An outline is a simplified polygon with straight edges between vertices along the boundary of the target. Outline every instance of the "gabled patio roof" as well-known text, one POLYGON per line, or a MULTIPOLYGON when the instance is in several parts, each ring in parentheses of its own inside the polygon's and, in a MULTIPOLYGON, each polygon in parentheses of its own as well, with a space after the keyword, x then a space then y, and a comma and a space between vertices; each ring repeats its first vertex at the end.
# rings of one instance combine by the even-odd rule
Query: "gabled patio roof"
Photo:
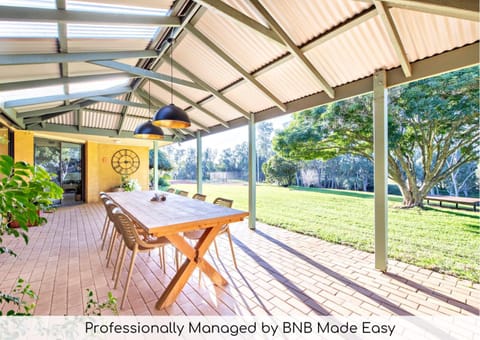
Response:
POLYGON ((375 70, 388 69, 388 86, 478 63, 479 18, 478 1, 405 1, 283 1, 187 1, 101 1, 111 6, 99 5, 96 1, 45 0, 41 1, 3 1, 0 14, 0 97, 2 114, 19 128, 36 131, 123 137, 131 137, 136 126, 150 117, 147 79, 151 79, 150 98, 152 109, 170 102, 170 45, 165 40, 171 36, 176 37, 173 56, 174 90, 173 102, 188 112, 193 123, 191 128, 166 132, 182 139, 193 138, 198 130, 204 135, 247 124, 252 113, 258 121, 371 91, 373 87, 372 77, 375 70), (120 6, 144 7, 144 11, 122 12, 120 6))

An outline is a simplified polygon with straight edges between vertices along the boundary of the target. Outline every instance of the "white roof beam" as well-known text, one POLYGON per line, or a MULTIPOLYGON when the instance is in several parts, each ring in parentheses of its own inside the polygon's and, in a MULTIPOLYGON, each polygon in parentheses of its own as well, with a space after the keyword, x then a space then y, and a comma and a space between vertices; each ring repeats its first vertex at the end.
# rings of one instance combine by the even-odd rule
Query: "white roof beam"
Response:
POLYGON ((35 64, 55 63, 72 62, 98 61, 103 60, 134 58, 151 58, 157 56, 157 52, 153 50, 140 50, 138 51, 129 51, 107 52, 88 52, 66 53, 61 53, 53 54, 55 53, 35 54, 14 54, 0 55, 0 65, 12 65, 35 64))
POLYGON ((94 96, 86 98, 88 100, 92 100, 98 102, 106 102, 119 105, 135 107, 147 109, 149 108, 148 105, 143 104, 126 100, 122 100, 105 96, 94 96))
POLYGON ((20 112, 16 115, 19 117, 25 118, 30 117, 38 117, 49 114, 54 113, 63 113, 65 112, 77 110, 81 108, 82 107, 78 104, 74 104, 70 105, 67 105, 50 108, 38 110, 28 111, 24 112, 20 112))
POLYGON ((7 101, 3 104, 5 108, 12 108, 16 107, 33 105, 51 102, 83 98, 88 97, 100 95, 119 95, 127 92, 131 92, 132 90, 130 87, 126 86, 124 87, 115 87, 107 89, 69 94, 65 94, 48 96, 32 98, 29 98, 7 101))
POLYGON ((274 95, 262 84, 228 55, 192 25, 188 24, 185 28, 189 31, 213 51, 233 68, 242 75, 244 79, 254 86, 266 96, 275 106, 279 107, 282 111, 286 111, 286 105, 279 99, 274 95))
POLYGON ((61 9, 55 9, 33 8, 22 7, 2 6, 0 13, 0 21, 7 21, 51 22, 62 23, 72 23, 106 25, 112 24, 127 25, 170 26, 179 26, 181 21, 179 17, 171 16, 145 15, 134 15, 114 13, 104 13, 81 11, 72 11, 61 9))
POLYGON ((158 86, 159 86, 165 90, 170 92, 171 91, 177 97, 186 102, 192 106, 219 122, 222 126, 229 127, 228 123, 223 120, 210 111, 204 108, 203 107, 184 95, 179 92, 175 90, 170 88, 170 87, 163 83, 154 81, 154 83, 158 86))
POLYGON ((106 60, 102 61, 90 61, 90 63, 126 72, 155 80, 170 82, 180 85, 189 87, 197 89, 203 89, 201 86, 189 81, 174 77, 173 79, 168 75, 161 74, 156 72, 137 67, 122 63, 111 60, 106 60))
POLYGON ((0 91, 6 91, 26 89, 32 88, 62 85, 69 84, 67 85, 74 84, 85 82, 93 82, 97 81, 114 80, 124 78, 131 78, 137 76, 124 72, 120 73, 110 74, 105 74, 82 76, 70 77, 52 78, 46 79, 25 81, 5 83, 0 84, 0 91))
POLYGON ((374 0, 374 4, 377 10, 379 16, 389 36, 389 38, 393 46, 403 71, 406 77, 410 77, 412 73, 411 72, 411 66, 408 59, 405 49, 400 38, 399 34, 397 30, 392 16, 389 10, 383 2, 374 0))
POLYGON ((266 20, 274 32, 278 34, 278 35, 287 47, 291 53, 297 57, 303 64, 315 77, 322 88, 329 96, 329 97, 334 98, 335 94, 334 90, 323 77, 318 71, 295 44, 292 40, 276 21, 258 0, 250 0, 250 2, 257 10, 266 20))
POLYGON ((205 7, 213 9, 226 16, 248 27, 257 33, 283 46, 284 46, 284 42, 279 38, 275 32, 259 23, 248 16, 244 14, 223 2, 216 0, 193 0, 205 7))
POLYGON ((204 81, 202 80, 185 67, 181 65, 177 62, 172 60, 172 63, 174 67, 191 79, 196 83, 202 86, 206 90, 208 91, 216 97, 227 104, 232 107, 244 116, 245 118, 250 119, 250 113, 245 110, 222 94, 204 81))
MULTIPOLYGON (((390 7, 396 7, 404 9, 423 12, 438 15, 479 22, 480 21, 479 8, 479 2, 476 0, 380 0, 390 7)), ((365 1, 371 2, 370 0, 360 0, 365 1)))

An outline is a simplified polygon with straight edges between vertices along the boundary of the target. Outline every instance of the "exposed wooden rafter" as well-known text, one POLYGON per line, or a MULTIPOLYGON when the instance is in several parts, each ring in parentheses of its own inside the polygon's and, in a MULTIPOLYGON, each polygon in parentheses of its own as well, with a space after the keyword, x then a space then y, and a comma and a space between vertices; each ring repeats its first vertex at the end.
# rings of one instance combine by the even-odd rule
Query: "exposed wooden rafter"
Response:
POLYGON ((207 46, 226 62, 233 68, 242 75, 244 79, 255 87, 267 97, 275 105, 285 112, 287 106, 279 99, 274 95, 254 77, 248 72, 244 69, 234 60, 226 53, 205 36, 205 35, 195 28, 192 24, 186 25, 186 29, 194 35, 198 39, 207 46))
POLYGON ((34 8, 22 7, 2 6, 0 13, 0 21, 17 21, 67 23, 77 23, 86 24, 107 25, 117 24, 121 25, 164 26, 180 26, 180 18, 173 16, 145 15, 133 15, 117 13, 105 13, 65 10, 60 8, 56 9, 34 8))
POLYGON ((335 92, 333 89, 319 72, 313 65, 305 56, 288 35, 271 15, 263 6, 258 0, 250 0, 250 2, 255 8, 266 20, 270 26, 273 31, 278 35, 290 51, 314 76, 322 88, 329 96, 329 97, 334 98, 335 92))
MULTIPOLYGON (((395 7, 405 9, 450 17, 472 21, 480 22, 479 1, 475 0, 380 0, 390 7, 395 7)), ((371 2, 371 0, 358 0, 356 1, 371 2)))
POLYGON ((31 98, 27 98, 15 100, 7 101, 3 104, 5 108, 12 108, 16 107, 33 105, 52 102, 83 98, 99 95, 118 95, 132 91, 131 87, 125 86, 123 87, 116 87, 103 90, 90 91, 86 92, 82 92, 70 94, 64 94, 31 98))
POLYGON ((111 60, 105 60, 101 61, 90 61, 90 63, 130 73, 144 77, 156 80, 171 82, 176 84, 193 88, 198 89, 202 89, 200 86, 192 82, 188 81, 178 78, 172 78, 168 75, 166 75, 155 72, 138 67, 137 67, 111 60))
POLYGON ((0 84, 0 91, 6 91, 26 89, 40 87, 76 84, 84 82, 90 82, 110 80, 113 81, 117 79, 137 77, 138 76, 127 73, 121 72, 123 73, 116 73, 92 75, 82 76, 68 77, 54 78, 35 80, 24 81, 4 83, 0 84))
POLYGON ((152 50, 140 50, 138 51, 127 51, 105 52, 88 52, 66 53, 23 54, 10 54, 0 55, 0 65, 13 65, 34 64, 57 63, 94 61, 120 59, 137 58, 149 58, 157 56, 157 52, 152 50))
POLYGON ((280 38, 275 32, 259 23, 241 12, 221 1, 213 0, 193 0, 205 7, 213 9, 226 16, 242 24, 251 29, 255 32, 283 46, 284 46, 284 42, 280 38))
POLYGON ((196 83, 202 86, 206 90, 208 91, 216 97, 230 106, 240 113, 246 118, 249 119, 251 114, 245 110, 218 91, 204 81, 198 77, 185 67, 181 65, 177 62, 172 60, 172 63, 174 67, 191 79, 196 83))
POLYGON ((374 0, 374 4, 377 10, 379 16, 388 34, 390 41, 392 44, 398 58, 403 71, 406 77, 411 77, 411 67, 402 42, 399 34, 397 30, 392 16, 389 10, 383 2, 374 0))

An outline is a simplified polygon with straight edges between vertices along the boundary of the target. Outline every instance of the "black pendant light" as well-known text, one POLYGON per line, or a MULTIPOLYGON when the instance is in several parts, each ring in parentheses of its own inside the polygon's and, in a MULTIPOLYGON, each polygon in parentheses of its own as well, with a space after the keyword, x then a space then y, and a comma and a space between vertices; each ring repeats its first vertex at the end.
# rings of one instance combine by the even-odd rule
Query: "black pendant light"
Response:
POLYGON ((171 104, 165 106, 159 109, 155 114, 152 121, 153 125, 158 126, 170 128, 186 128, 190 127, 191 123, 187 114, 181 109, 173 104, 173 65, 172 61, 173 47, 173 38, 169 38, 167 41, 171 43, 170 52, 171 79, 170 90, 171 88, 171 104))
MULTIPOLYGON (((141 124, 136 127, 134 131, 134 137, 139 138, 156 140, 160 140, 164 139, 164 134, 163 130, 159 127, 152 124, 152 120, 148 120, 148 121, 141 124)), ((150 112, 150 81, 149 79, 148 88, 148 96, 149 114, 150 112)))
POLYGON ((164 133, 162 129, 160 127, 153 125, 151 120, 147 120, 149 121, 143 123, 136 127, 134 131, 134 136, 137 138, 160 140, 164 139, 164 133))

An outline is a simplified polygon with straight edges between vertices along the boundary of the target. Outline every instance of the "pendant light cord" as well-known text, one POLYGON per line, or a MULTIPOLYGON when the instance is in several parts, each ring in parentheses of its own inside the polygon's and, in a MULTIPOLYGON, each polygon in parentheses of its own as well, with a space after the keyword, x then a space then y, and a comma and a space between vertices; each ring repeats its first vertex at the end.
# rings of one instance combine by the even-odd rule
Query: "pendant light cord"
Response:
POLYGON ((148 111, 150 116, 151 112, 151 106, 150 91, 150 85, 151 81, 152 80, 148 79, 148 111))
POLYGON ((171 104, 173 104, 173 47, 174 39, 171 37, 167 39, 170 43, 171 44, 170 49, 170 79, 171 85, 170 83, 171 100, 171 104))

